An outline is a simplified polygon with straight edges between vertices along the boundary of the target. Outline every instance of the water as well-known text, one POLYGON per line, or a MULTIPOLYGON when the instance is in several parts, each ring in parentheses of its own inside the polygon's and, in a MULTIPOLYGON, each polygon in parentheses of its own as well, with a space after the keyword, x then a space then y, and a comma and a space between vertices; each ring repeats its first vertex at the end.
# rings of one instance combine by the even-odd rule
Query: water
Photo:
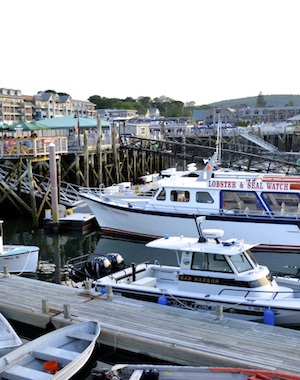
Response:
MULTIPOLYGON (((36 245, 40 247, 39 268, 36 274, 29 276, 40 280, 58 283, 66 279, 66 264, 68 260, 88 253, 92 258, 114 252, 122 255, 126 264, 130 265, 132 262, 139 263, 145 261, 153 261, 157 259, 161 264, 170 265, 177 265, 177 258, 175 253, 170 251, 151 248, 147 248, 143 242, 123 240, 105 237, 98 231, 94 231, 83 235, 77 232, 54 234, 45 233, 43 229, 31 229, 31 220, 24 218, 17 218, 19 219, 6 220, 4 224, 4 244, 17 244, 36 245)), ((300 275, 300 255, 292 252, 288 253, 283 253, 256 251, 254 255, 260 264, 268 266, 271 271, 294 274, 300 275)), ((95 359, 112 363, 128 363, 137 362, 157 364, 159 362, 146 358, 114 350, 101 346, 101 350, 97 350, 95 359)), ((95 362, 86 371, 82 379, 91 379, 90 372, 95 362)))

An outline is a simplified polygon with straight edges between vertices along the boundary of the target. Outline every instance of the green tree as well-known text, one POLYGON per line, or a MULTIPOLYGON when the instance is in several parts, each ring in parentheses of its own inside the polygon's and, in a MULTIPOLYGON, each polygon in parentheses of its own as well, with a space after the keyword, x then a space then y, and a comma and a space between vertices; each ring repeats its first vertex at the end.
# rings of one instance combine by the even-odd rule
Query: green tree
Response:
POLYGON ((262 94, 262 93, 261 91, 257 97, 256 103, 256 107, 266 107, 267 103, 264 98, 262 94))
POLYGON ((292 101, 288 101, 290 102, 284 105, 287 107, 291 107, 295 106, 295 103, 292 101))

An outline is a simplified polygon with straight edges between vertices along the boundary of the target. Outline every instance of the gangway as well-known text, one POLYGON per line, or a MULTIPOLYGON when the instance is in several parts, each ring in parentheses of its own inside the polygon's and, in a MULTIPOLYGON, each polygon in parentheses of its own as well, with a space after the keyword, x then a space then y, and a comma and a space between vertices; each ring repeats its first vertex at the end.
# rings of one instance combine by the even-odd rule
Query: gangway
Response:
POLYGON ((256 135, 250 132, 242 131, 240 131, 240 136, 241 136, 250 141, 261 147, 266 150, 271 151, 269 152, 274 152, 278 151, 278 147, 275 146, 267 142, 256 135))
MULTIPOLYGON (((9 177, 9 188, 15 191, 17 190, 25 194, 30 194, 30 185, 29 180, 27 174, 27 170, 23 170, 21 174, 19 173, 12 173, 11 168, 5 165, 0 165, 0 182, 7 182, 9 177)), ((59 195, 60 203, 68 207, 74 207, 83 200, 79 196, 79 186, 62 181, 61 180, 59 188, 60 193, 59 195)), ((40 175, 33 173, 33 179, 36 185, 35 196, 42 199, 46 196, 46 197, 49 202, 51 201, 50 192, 50 186, 51 182, 49 177, 44 177, 40 175)))

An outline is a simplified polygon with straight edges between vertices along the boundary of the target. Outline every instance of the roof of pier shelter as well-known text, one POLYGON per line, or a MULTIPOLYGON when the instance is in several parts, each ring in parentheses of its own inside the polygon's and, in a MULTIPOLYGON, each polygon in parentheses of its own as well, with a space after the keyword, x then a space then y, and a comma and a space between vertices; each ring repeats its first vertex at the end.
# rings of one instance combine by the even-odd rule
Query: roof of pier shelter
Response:
MULTIPOLYGON (((49 118, 51 119, 40 120, 39 123, 47 126, 51 128, 63 129, 68 128, 74 128, 74 126, 77 126, 79 119, 79 124, 80 128, 96 128, 97 126, 97 119, 85 118, 82 117, 76 118, 73 116, 63 116, 65 117, 49 118)), ((101 125, 104 127, 109 127, 110 123, 108 121, 102 120, 101 121, 101 125)))

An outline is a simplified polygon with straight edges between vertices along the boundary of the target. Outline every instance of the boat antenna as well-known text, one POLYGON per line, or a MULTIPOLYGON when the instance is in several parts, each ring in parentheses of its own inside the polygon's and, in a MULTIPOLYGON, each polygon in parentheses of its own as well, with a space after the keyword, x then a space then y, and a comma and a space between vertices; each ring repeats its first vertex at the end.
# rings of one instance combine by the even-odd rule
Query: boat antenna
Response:
POLYGON ((203 216, 197 217, 196 214, 193 214, 197 229, 199 236, 198 242, 206 242, 206 239, 203 234, 201 227, 201 223, 205 221, 205 216, 203 216))

